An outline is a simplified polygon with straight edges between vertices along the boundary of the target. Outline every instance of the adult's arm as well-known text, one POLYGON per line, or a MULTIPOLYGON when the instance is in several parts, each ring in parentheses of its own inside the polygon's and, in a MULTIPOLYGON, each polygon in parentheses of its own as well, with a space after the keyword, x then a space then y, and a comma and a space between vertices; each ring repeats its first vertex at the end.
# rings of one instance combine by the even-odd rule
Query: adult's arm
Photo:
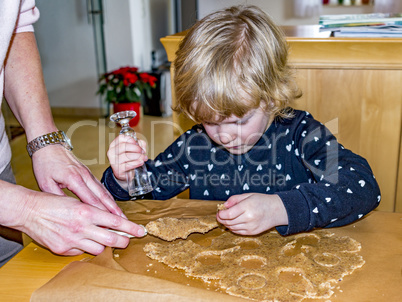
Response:
MULTIPOLYGON (((41 64, 35 38, 31 31, 14 34, 5 65, 5 97, 14 114, 25 130, 28 141, 47 133, 57 131, 51 112, 42 72, 41 64)), ((90 172, 88 168, 78 161, 73 154, 60 145, 53 145, 40 149, 32 155, 34 172, 41 190, 55 194, 64 195, 62 188, 66 188, 73 192, 84 202, 119 215, 124 215, 108 192, 90 172)))

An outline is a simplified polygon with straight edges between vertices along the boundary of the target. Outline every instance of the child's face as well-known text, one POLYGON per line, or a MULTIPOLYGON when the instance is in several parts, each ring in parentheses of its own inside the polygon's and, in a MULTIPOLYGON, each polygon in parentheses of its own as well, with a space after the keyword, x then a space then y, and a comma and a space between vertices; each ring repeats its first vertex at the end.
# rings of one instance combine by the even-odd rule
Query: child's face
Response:
POLYGON ((249 111, 246 115, 241 118, 232 115, 232 116, 220 122, 212 123, 214 122, 202 123, 209 137, 217 144, 221 145, 231 153, 236 155, 243 154, 249 151, 261 137, 263 133, 267 130, 272 121, 270 116, 260 108, 249 111))

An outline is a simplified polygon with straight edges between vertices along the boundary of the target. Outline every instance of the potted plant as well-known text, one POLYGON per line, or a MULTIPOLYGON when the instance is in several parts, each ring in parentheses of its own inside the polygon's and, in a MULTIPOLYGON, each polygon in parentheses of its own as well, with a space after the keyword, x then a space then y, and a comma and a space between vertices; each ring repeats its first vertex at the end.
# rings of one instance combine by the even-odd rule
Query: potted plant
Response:
POLYGON ((127 66, 101 75, 99 79, 99 89, 97 93, 105 96, 105 100, 110 104, 113 104, 113 108, 114 112, 129 110, 133 110, 138 114, 130 123, 131 126, 135 126, 139 122, 141 103, 145 97, 152 98, 152 88, 156 87, 157 78, 145 72, 139 72, 137 67, 133 67, 127 66))

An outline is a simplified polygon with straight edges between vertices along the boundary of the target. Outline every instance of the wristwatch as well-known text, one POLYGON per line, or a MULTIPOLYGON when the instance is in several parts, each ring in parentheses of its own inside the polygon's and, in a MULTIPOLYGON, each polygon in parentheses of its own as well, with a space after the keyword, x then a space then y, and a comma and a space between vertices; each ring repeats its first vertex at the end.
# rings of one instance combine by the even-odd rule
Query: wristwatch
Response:
POLYGON ((40 136, 34 139, 27 144, 27 151, 32 158, 32 154, 38 150, 49 145, 59 144, 63 146, 65 148, 70 151, 74 148, 71 144, 70 140, 63 131, 57 131, 40 136))

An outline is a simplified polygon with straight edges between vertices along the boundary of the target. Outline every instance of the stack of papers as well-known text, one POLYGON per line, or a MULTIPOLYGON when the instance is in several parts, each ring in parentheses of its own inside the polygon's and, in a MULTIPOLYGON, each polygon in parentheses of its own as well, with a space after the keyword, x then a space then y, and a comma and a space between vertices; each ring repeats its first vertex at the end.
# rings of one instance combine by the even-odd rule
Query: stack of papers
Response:
POLYGON ((319 24, 321 24, 320 31, 331 31, 334 37, 395 37, 399 38, 402 37, 402 14, 392 14, 374 13, 372 14, 354 14, 332 15, 324 15, 320 16, 319 24))

